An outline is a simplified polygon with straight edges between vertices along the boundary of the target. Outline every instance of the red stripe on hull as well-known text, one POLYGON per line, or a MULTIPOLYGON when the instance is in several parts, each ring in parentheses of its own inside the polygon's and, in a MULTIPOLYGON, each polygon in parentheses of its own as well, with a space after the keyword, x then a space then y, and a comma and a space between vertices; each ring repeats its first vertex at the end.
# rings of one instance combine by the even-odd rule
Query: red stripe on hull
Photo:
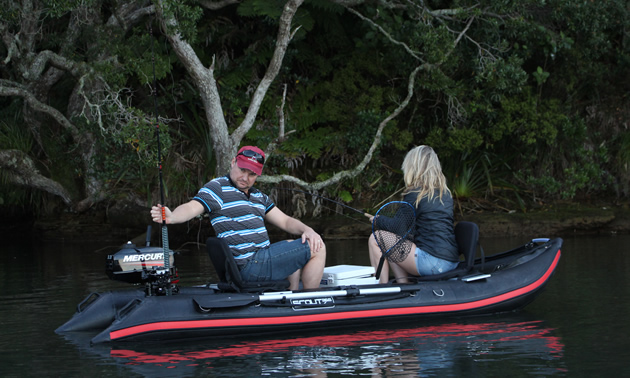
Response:
POLYGON ((294 316, 265 317, 236 319, 193 320, 189 321, 174 321, 158 322, 131 327, 110 332, 110 340, 114 340, 150 332, 170 330, 204 328, 258 326, 286 324, 298 324, 328 321, 406 315, 455 312, 480 308, 506 301, 530 293, 543 285, 554 271, 560 259, 561 251, 558 250, 552 263, 543 276, 534 282, 521 288, 493 297, 481 300, 456 304, 438 305, 397 308, 353 311, 319 314, 298 315, 294 316))

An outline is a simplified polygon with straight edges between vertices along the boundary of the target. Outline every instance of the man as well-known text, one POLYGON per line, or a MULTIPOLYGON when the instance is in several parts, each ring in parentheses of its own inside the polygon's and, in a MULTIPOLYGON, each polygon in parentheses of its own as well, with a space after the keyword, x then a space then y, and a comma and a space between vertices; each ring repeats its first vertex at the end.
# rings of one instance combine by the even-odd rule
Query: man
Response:
MULTIPOLYGON (((290 283, 290 290, 299 289, 300 274, 304 289, 319 288, 325 264, 326 248, 320 235, 300 221, 287 215, 277 208, 267 195, 253 187, 256 180, 261 174, 264 165, 265 153, 256 146, 246 146, 241 148, 232 160, 229 174, 206 183, 192 200, 179 206, 173 211, 165 207, 166 224, 182 223, 208 211, 211 223, 218 237, 226 239, 245 281, 281 280, 287 278, 290 283), (301 239, 270 243, 264 220, 291 234, 301 235, 301 239)), ((158 223, 162 223, 161 205, 151 207, 151 218, 158 223)))

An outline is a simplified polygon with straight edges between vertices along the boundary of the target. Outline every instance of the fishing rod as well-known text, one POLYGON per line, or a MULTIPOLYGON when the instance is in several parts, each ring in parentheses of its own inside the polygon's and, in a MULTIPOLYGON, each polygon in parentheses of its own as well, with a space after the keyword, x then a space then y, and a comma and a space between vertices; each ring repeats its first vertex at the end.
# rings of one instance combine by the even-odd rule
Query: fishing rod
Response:
POLYGON ((352 207, 344 204, 340 202, 320 195, 296 189, 288 188, 281 188, 279 187, 275 189, 291 191, 301 193, 308 194, 312 196, 326 200, 346 208, 354 211, 360 214, 367 216, 372 216, 366 212, 352 207))
POLYGON ((166 295, 171 295, 171 285, 170 262, 170 252, 167 227, 166 223, 165 200, 162 168, 161 145, 158 113, 157 92, 157 84, 155 64, 154 39, 151 20, 149 24, 149 31, 151 42, 151 49, 153 77, 153 91, 155 122, 155 131, 157 142, 157 156, 159 176, 159 186, 161 202, 162 220, 162 225, 161 229, 162 233, 162 243, 164 259, 164 267, 167 276, 166 281, 166 295))

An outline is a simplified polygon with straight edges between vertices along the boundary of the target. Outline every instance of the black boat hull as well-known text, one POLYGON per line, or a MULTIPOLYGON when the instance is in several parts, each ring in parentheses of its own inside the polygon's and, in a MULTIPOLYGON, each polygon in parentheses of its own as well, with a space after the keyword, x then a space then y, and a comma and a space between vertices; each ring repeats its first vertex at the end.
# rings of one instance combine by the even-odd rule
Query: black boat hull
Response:
POLYGON ((125 341, 147 341, 237 335, 252 335, 353 326, 414 319, 457 317, 494 314, 518 310, 531 302, 543 289, 555 271, 561 255, 562 239, 555 239, 542 244, 532 243, 476 262, 477 279, 469 281, 460 278, 443 281, 422 281, 413 283, 324 288, 314 291, 253 294, 220 292, 210 287, 181 287, 178 294, 169 296, 145 296, 142 290, 114 291, 104 293, 78 309, 72 319, 58 329, 58 333, 81 331, 97 331, 91 343, 101 343, 125 341))

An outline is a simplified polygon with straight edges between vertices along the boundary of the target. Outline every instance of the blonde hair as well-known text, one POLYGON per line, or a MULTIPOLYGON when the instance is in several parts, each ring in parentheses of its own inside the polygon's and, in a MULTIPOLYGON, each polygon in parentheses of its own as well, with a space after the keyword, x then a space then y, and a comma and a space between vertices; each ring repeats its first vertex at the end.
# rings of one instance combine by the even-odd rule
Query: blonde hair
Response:
POLYGON ((416 192, 418 193, 415 205, 416 207, 422 198, 426 197, 432 201, 436 191, 438 190, 440 202, 442 202, 442 197, 445 192, 451 193, 447 186, 446 179, 442 171, 440 162, 437 155, 431 147, 425 145, 421 145, 414 148, 408 152, 402 164, 405 186, 406 184, 405 194, 416 192))

